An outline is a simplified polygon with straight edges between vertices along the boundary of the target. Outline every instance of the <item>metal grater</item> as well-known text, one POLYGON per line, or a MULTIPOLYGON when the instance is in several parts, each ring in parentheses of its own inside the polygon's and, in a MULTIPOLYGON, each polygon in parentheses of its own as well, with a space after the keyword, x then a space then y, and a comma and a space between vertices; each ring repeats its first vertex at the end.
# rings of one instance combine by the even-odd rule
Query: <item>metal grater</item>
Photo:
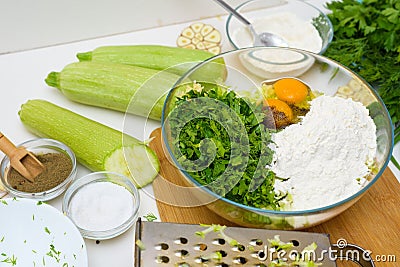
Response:
MULTIPOLYGON (((335 267, 337 264, 326 255, 322 261, 320 256, 324 251, 328 251, 331 246, 328 234, 313 233, 293 231, 272 230, 234 227, 228 227, 223 231, 228 236, 238 241, 240 245, 234 246, 227 243, 221 236, 214 232, 207 233, 204 238, 194 234, 198 231, 203 231, 206 227, 198 225, 155 222, 142 222, 139 218, 136 228, 135 267, 151 267, 156 266, 165 267, 172 266, 176 267, 209 266, 221 267, 236 266, 234 267, 245 266, 260 267, 268 265, 274 255, 266 256, 265 252, 270 255, 268 239, 274 239, 274 235, 279 235, 282 242, 292 242, 294 246, 290 251, 296 253, 296 251, 301 252, 303 248, 314 242, 318 245, 315 253, 319 263, 322 263, 324 267, 335 267), (218 251, 223 259, 216 260, 211 256, 218 251), (137 246, 139 241, 144 247, 137 246)), ((291 262, 288 256, 288 262, 291 262)))

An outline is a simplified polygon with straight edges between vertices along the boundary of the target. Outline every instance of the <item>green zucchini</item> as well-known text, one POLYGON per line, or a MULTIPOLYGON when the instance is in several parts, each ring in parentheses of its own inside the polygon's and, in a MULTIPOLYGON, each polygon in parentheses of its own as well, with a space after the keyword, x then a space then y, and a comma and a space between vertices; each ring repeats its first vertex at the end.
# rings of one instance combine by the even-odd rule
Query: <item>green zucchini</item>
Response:
MULTIPOLYGON (((87 61, 110 62, 126 64, 159 70, 165 70, 181 76, 185 74, 190 69, 203 61, 211 58, 215 55, 208 51, 158 45, 128 45, 124 46, 104 46, 98 47, 92 51, 77 54, 77 58, 81 61, 87 61)), ((215 64, 208 64, 194 73, 190 78, 197 81, 214 82, 221 80, 225 80, 226 76, 226 68, 222 57, 215 60, 215 64)))
POLYGON ((58 88, 66 97, 73 101, 89 105, 96 106, 129 113, 157 120, 161 119, 162 110, 165 99, 168 92, 174 85, 180 77, 172 73, 139 67, 115 63, 95 62, 88 61, 86 62, 74 62, 64 67, 62 71, 49 73, 45 81, 50 86, 58 88))
POLYGON ((39 136, 58 140, 71 148, 74 152, 77 158, 78 162, 93 171, 112 171, 120 173, 128 177, 140 188, 152 182, 157 175, 160 168, 160 164, 154 151, 143 142, 133 137, 95 121, 44 100, 37 99, 28 101, 22 105, 19 114, 20 119, 25 126, 33 133, 39 136))

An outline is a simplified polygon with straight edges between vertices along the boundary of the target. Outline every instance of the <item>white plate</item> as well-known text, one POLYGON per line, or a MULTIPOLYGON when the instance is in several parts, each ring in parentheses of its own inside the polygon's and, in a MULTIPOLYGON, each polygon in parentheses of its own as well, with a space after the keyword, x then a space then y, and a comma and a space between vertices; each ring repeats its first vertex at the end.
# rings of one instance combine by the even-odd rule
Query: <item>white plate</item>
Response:
POLYGON ((9 263, 3 266, 18 266, 22 267, 33 266, 60 267, 88 267, 88 262, 86 248, 84 241, 78 230, 68 218, 55 208, 47 204, 33 200, 16 198, 12 198, 0 200, 0 266, 4 263, 9 263))

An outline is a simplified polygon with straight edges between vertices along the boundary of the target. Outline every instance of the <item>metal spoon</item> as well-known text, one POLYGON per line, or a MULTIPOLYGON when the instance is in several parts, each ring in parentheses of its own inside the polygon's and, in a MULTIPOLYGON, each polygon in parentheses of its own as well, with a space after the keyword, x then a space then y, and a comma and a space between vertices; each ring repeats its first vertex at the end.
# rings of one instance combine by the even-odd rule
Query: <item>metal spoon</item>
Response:
POLYGON ((257 33, 251 23, 244 17, 233 8, 227 4, 227 3, 222 0, 213 0, 222 6, 224 8, 230 13, 247 26, 253 36, 253 42, 254 46, 281 46, 286 47, 288 46, 287 42, 280 37, 272 33, 267 32, 263 32, 259 34, 257 33))

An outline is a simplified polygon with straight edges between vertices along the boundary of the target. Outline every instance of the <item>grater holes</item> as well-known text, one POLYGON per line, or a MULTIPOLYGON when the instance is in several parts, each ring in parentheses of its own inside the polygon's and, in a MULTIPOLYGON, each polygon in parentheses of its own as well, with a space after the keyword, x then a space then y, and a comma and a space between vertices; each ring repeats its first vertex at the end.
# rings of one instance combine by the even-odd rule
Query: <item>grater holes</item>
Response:
POLYGON ((219 263, 215 266, 218 267, 229 267, 229 265, 225 263, 219 263))
POLYGON ((238 244, 234 246, 233 245, 232 250, 237 252, 241 252, 245 251, 245 246, 241 244, 238 244))
POLYGON ((252 239, 249 243, 250 245, 255 246, 259 246, 263 245, 263 241, 260 239, 252 239))
POLYGON ((289 258, 291 259, 295 259, 299 254, 299 253, 295 251, 291 251, 289 254, 289 258))
POLYGON ((297 240, 292 240, 290 241, 293 245, 294 246, 296 247, 300 245, 300 242, 297 240))
POLYGON ((266 267, 268 266, 262 263, 258 263, 260 264, 256 264, 255 267, 266 267))
POLYGON ((177 257, 184 258, 189 255, 189 252, 186 250, 179 250, 175 251, 175 254, 177 257))
POLYGON ((165 243, 159 243, 161 244, 157 244, 155 247, 156 250, 167 250, 169 249, 169 245, 165 243))
POLYGON ((200 256, 201 257, 197 257, 194 259, 195 263, 204 263, 209 262, 209 259, 205 258, 200 256))
POLYGON ((215 239, 211 242, 215 245, 224 245, 226 243, 225 239, 219 238, 215 239))
POLYGON ((195 250, 200 251, 206 251, 208 247, 207 246, 207 245, 203 243, 198 243, 200 244, 196 244, 194 247, 195 250))
POLYGON ((239 264, 243 265, 247 263, 249 261, 244 257, 237 257, 233 259, 233 263, 238 264, 239 264))
POLYGON ((217 252, 220 253, 222 257, 226 257, 228 255, 226 251, 223 250, 219 250, 215 252, 217 252))
POLYGON ((262 250, 260 251, 257 253, 256 252, 256 257, 260 259, 264 259, 266 257, 266 253, 262 250))
POLYGON ((159 256, 156 258, 156 262, 159 263, 169 263, 170 260, 169 257, 165 256, 159 256))
POLYGON ((184 245, 188 243, 188 239, 184 237, 180 237, 178 238, 174 241, 176 244, 180 244, 184 245))
POLYGON ((182 263, 177 263, 177 265, 175 266, 180 267, 190 267, 190 264, 185 262, 180 262, 182 263))

